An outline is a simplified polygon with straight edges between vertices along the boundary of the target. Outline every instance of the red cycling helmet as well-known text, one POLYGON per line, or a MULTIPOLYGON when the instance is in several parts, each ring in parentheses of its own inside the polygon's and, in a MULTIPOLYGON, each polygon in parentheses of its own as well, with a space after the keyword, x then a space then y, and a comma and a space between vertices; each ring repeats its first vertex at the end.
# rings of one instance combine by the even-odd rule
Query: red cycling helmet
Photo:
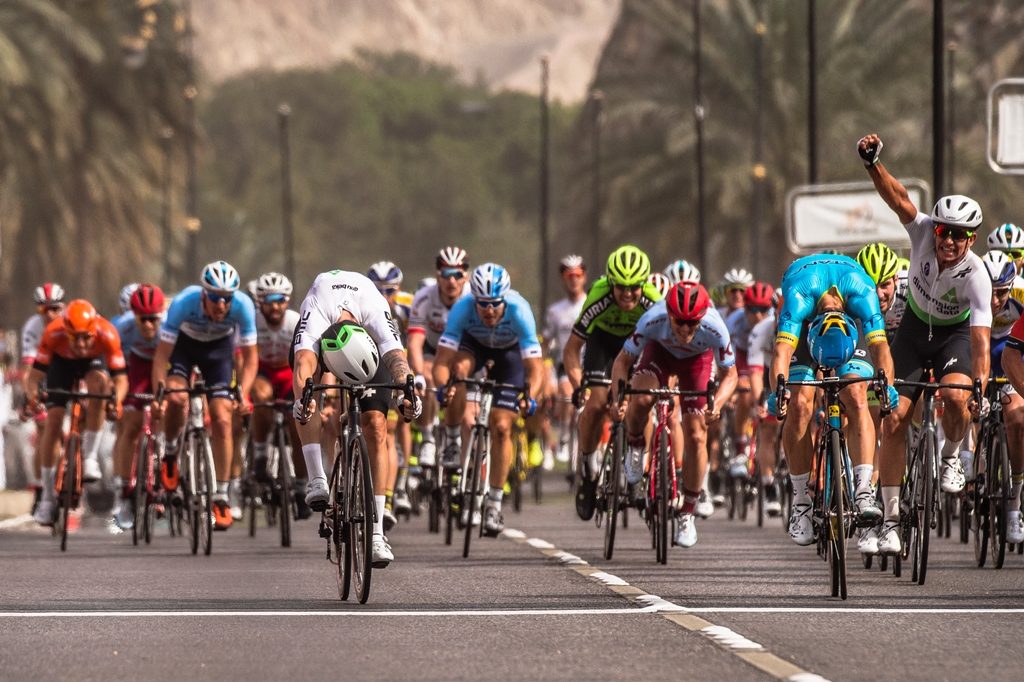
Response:
POLYGON ((159 286, 151 284, 141 284, 131 297, 130 306, 133 312, 140 315, 157 315, 163 312, 164 308, 165 298, 163 293, 159 286))
POLYGON ((667 310, 672 317, 680 321, 693 321, 700 320, 711 305, 711 300, 706 290, 702 285, 691 282, 679 282, 672 286, 666 297, 667 310))
POLYGON ((763 282, 758 281, 748 287, 744 292, 744 307, 764 308, 768 308, 772 307, 774 291, 772 286, 763 282))

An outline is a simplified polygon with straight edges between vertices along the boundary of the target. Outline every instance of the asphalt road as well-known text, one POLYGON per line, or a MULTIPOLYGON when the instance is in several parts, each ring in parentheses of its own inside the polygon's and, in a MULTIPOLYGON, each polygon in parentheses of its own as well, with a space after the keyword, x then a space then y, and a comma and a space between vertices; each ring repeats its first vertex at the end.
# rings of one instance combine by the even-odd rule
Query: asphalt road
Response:
POLYGON ((845 603, 827 597, 827 567, 811 549, 792 546, 777 522, 766 528, 726 520, 721 513, 699 525, 700 541, 693 549, 672 548, 668 566, 656 565, 648 534, 634 515, 630 528, 620 532, 614 560, 600 559, 601 530, 576 518, 562 480, 550 478, 546 503, 506 515, 507 536, 476 541, 470 560, 427 531, 423 517, 399 526, 390 535, 398 559, 389 569, 374 572, 372 594, 367 605, 338 601, 334 573, 311 521, 298 525, 293 548, 281 549, 271 528, 250 539, 239 527, 216 535, 212 557, 190 556, 184 540, 161 533, 150 547, 132 547, 129 534, 113 535, 100 519, 87 520, 63 554, 50 534, 28 527, 0 530, 0 670, 4 679, 246 679, 339 677, 343 679, 617 679, 667 675, 675 679, 965 679, 1020 679, 1024 656, 1020 633, 1024 617, 1024 557, 1011 555, 1002 571, 974 567, 972 549, 953 540, 935 541, 927 585, 863 569, 851 548, 850 597, 845 603))

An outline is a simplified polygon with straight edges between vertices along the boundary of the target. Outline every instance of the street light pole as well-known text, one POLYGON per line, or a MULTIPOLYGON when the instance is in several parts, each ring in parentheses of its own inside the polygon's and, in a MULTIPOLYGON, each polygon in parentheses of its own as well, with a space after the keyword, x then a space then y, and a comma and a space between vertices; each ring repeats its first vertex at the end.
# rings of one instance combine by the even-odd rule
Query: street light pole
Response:
POLYGON ((955 193, 955 89, 954 85, 955 61, 955 54, 959 44, 954 40, 950 40, 946 46, 949 57, 949 61, 946 76, 947 84, 946 88, 947 106, 947 136, 947 169, 946 178, 948 193, 955 193))
POLYGON ((549 106, 548 102, 549 68, 549 57, 545 54, 541 59, 540 124, 539 214, 540 248, 540 261, 541 267, 540 279, 541 285, 540 312, 542 316, 546 313, 549 293, 550 258, 549 251, 549 106))
POLYGON ((810 184, 816 184, 818 177, 817 139, 817 57, 816 34, 815 0, 808 0, 808 24, 807 28, 808 34, 808 175, 810 184))
POLYGON ((945 83, 944 74, 944 15, 943 0, 933 0, 933 67, 932 100, 933 130, 933 181, 935 196, 939 197, 945 195, 945 113, 944 90, 945 83))
POLYGON ((751 237, 752 257, 750 261, 756 265, 761 264, 761 233, 764 207, 765 167, 763 162, 764 106, 764 45, 767 28, 763 18, 764 0, 755 0, 756 21, 755 26, 754 76, 755 80, 755 110, 753 164, 752 174, 753 180, 752 233, 751 237))
POLYGON ((600 262, 601 246, 601 220, 602 216, 601 179, 601 129, 603 121, 603 94, 600 90, 596 90, 591 94, 592 130, 591 148, 592 156, 591 174, 592 178, 592 241, 591 262, 596 265, 600 262))
POLYGON ((197 96, 195 60, 193 40, 194 32, 191 0, 186 1, 187 26, 186 34, 189 77, 189 82, 184 91, 189 129, 186 147, 186 219, 187 241, 187 265, 188 271, 183 281, 191 281, 199 276, 199 249, 198 244, 201 222, 197 215, 198 208, 197 150, 198 124, 195 100, 197 96))
POLYGON ((170 256, 172 249, 171 201, 172 173, 172 151, 173 129, 166 127, 161 131, 161 144, 163 156, 162 182, 161 229, 161 241, 163 246, 162 275, 161 279, 164 285, 170 287, 172 277, 170 256))
POLYGON ((695 35, 694 48, 694 108, 696 140, 697 212, 697 228, 699 255, 699 268, 706 273, 709 266, 709 256, 706 232, 706 222, 704 162, 704 127, 705 109, 703 105, 702 86, 702 62, 700 0, 693 0, 693 19, 695 35))
POLYGON ((283 241, 285 260, 285 273, 290 279, 295 280, 295 269, 293 215, 290 161, 289 119, 291 111, 289 104, 283 103, 277 109, 278 117, 281 171, 281 187, 283 241))

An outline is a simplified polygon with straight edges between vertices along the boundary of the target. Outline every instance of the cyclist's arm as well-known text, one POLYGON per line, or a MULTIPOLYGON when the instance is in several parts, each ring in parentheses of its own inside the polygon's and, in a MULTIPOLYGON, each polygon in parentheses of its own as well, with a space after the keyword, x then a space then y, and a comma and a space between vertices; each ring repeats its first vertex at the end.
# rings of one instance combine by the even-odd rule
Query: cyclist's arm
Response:
POLYGON ((1020 341, 1012 338, 1007 343, 1002 352, 1001 359, 1002 367, 1009 381, 1018 394, 1024 393, 1024 357, 1022 357, 1021 347, 1024 346, 1020 341))
POLYGON ((891 175, 880 161, 867 169, 876 190, 879 195, 896 214, 903 225, 911 223, 919 212, 917 208, 910 199, 907 189, 895 178, 891 175))
POLYGON ((251 390, 257 374, 258 366, 258 351, 256 345, 241 346, 239 377, 238 385, 240 396, 244 402, 249 402, 251 398, 251 390))
POLYGON ((421 329, 410 328, 407 341, 408 355, 408 362, 413 373, 417 375, 422 375, 424 368, 424 359, 423 350, 426 338, 425 334, 421 329))
POLYGON ((731 398, 738 384, 738 373, 734 364, 725 370, 721 377, 715 396, 715 414, 720 413, 722 408, 731 398))
POLYGON ((293 394, 297 399, 302 397, 305 384, 308 378, 314 378, 318 365, 318 361, 317 354, 313 351, 306 349, 297 349, 294 354, 293 371, 293 394))
POLYGON ((113 374, 112 378, 115 401, 117 405, 122 405, 127 394, 128 393, 129 385, 127 373, 123 372, 113 374))
POLYGON ((890 386, 895 377, 894 372, 894 364, 890 348, 888 342, 878 342, 870 345, 868 349, 872 359, 872 363, 876 369, 884 371, 886 379, 890 386))
POLYGON ((39 397, 39 390, 42 383, 46 377, 46 373, 35 367, 31 367, 28 372, 25 380, 26 386, 26 398, 30 401, 38 401, 39 397))
POLYGON ((155 391, 161 384, 165 384, 169 366, 169 360, 174 347, 173 343, 161 340, 158 345, 154 355, 151 374, 152 385, 155 391))
POLYGON ((751 367, 751 372, 749 376, 750 386, 751 384, 751 394, 755 401, 760 401, 765 388, 764 379, 763 367, 759 369, 758 367, 751 367))
POLYGON ((615 405, 619 400, 618 391, 619 382, 628 380, 630 369, 638 357, 623 349, 617 355, 612 367, 611 380, 611 385, 609 391, 609 403, 615 405))
POLYGON ((777 390, 775 384, 777 378, 780 374, 788 377, 790 363, 795 349, 790 343, 783 341, 777 341, 775 347, 769 378, 769 386, 771 391, 777 390))
POLYGON ((989 375, 991 358, 990 348, 991 328, 982 326, 970 326, 970 334, 972 379, 980 379, 982 393, 984 393, 989 375))
POLYGON ((449 365, 455 356, 455 350, 445 346, 442 346, 437 349, 437 353, 434 360, 432 373, 435 386, 440 388, 445 386, 448 383, 451 373, 449 365))
POLYGON ((542 357, 529 357, 523 359, 523 363, 527 380, 530 390, 531 397, 536 397, 542 395, 544 384, 545 366, 542 357))
POLYGON ((571 333, 568 338, 562 353, 562 362, 571 385, 575 389, 579 388, 582 380, 581 352, 585 344, 585 340, 575 333, 571 333))
POLYGON ((396 349, 388 352, 383 355, 381 359, 383 363, 389 371, 393 382, 404 384, 408 376, 411 372, 407 359, 405 351, 400 349, 396 349))

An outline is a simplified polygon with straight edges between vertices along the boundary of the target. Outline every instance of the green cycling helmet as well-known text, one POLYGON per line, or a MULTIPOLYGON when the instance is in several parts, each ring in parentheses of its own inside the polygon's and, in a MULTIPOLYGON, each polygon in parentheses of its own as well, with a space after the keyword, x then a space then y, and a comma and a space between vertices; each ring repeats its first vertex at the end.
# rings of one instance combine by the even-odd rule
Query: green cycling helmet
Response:
POLYGON ((615 250, 608 258, 606 269, 606 274, 610 283, 625 286, 636 286, 644 284, 650 273, 650 262, 648 256, 638 248, 632 245, 625 245, 615 250))
POLYGON ((909 259, 902 257, 898 257, 898 273, 908 273, 910 269, 910 263, 909 259))
POLYGON ((886 281, 896 276, 899 270, 899 257, 893 250, 884 243, 877 242, 866 245, 857 254, 856 259, 876 285, 886 281))

